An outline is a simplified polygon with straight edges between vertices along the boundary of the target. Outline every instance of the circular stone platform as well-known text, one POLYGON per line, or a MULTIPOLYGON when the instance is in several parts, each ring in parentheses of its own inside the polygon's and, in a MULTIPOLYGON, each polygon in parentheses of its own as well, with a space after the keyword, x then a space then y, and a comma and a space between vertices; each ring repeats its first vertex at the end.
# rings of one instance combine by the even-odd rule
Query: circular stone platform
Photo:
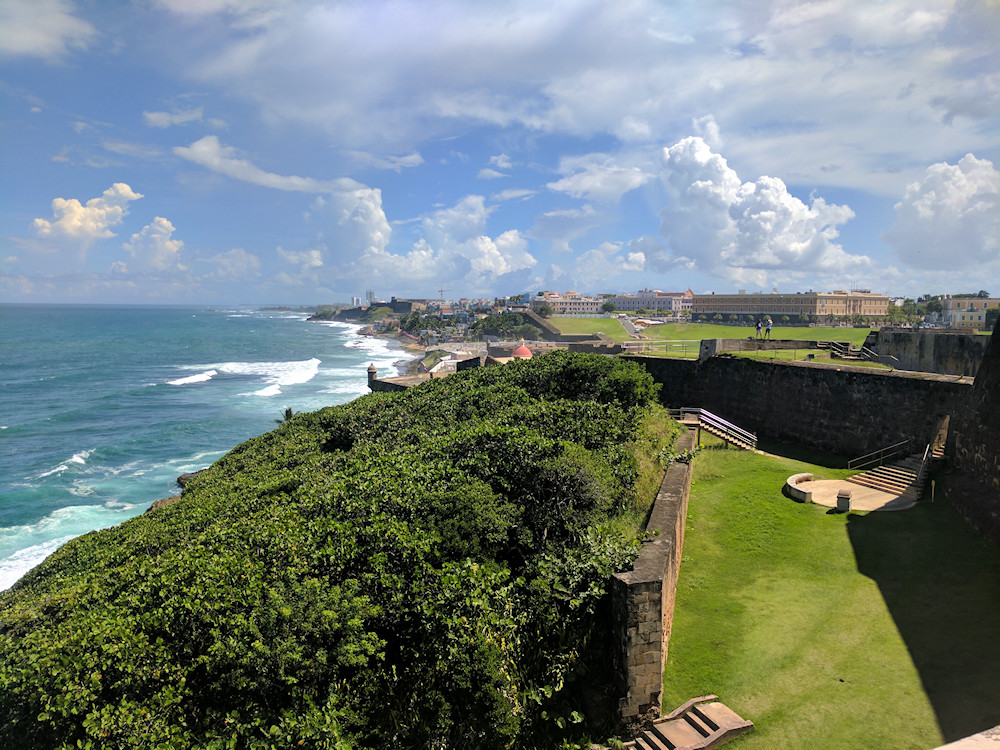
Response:
POLYGON ((836 508, 838 491, 843 489, 851 491, 850 511, 886 511, 907 509, 916 504, 914 500, 872 488, 866 487, 841 480, 800 481, 796 486, 800 489, 811 493, 811 501, 816 504, 836 508))

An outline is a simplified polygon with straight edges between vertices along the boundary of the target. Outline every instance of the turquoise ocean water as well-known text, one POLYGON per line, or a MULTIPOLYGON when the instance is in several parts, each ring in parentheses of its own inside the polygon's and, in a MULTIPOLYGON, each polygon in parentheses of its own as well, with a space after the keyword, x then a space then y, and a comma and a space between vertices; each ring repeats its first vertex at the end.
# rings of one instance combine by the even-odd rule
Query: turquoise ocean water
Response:
POLYGON ((381 375, 395 374, 394 363, 406 355, 381 340, 357 335, 358 325, 307 322, 304 314, 243 309, 0 305, 0 589, 5 589, 57 547, 77 535, 119 523, 143 512, 156 499, 179 493, 176 476, 207 466, 240 442, 274 428, 286 407, 305 412, 345 402, 367 392, 367 366, 374 361, 381 375))

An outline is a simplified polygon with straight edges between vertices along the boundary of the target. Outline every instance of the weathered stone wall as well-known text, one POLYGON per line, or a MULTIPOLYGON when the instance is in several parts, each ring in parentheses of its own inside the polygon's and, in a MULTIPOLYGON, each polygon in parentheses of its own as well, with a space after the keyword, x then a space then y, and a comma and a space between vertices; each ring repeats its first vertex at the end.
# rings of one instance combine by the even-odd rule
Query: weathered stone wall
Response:
POLYGON ((819 341, 758 339, 753 336, 740 339, 705 339, 701 341, 699 359, 705 359, 709 357, 728 352, 779 350, 820 350, 819 341))
POLYGON ((958 492, 953 492, 950 498, 959 509, 984 536, 1000 548, 1000 321, 988 339, 989 344, 979 370, 966 408, 958 418, 953 420, 947 452, 954 457, 954 465, 959 475, 958 492))
POLYGON ((897 329, 885 328, 878 331, 875 348, 879 355, 891 355, 897 359, 892 365, 903 370, 959 375, 976 375, 991 337, 958 332, 897 329))
POLYGON ((890 372, 847 366, 715 357, 700 362, 655 357, 627 356, 643 365, 662 386, 661 400, 670 407, 702 407, 761 437, 801 444, 847 456, 857 456, 911 437, 924 444, 932 441, 940 416, 961 414, 973 386, 954 377, 922 373, 890 372))
MULTIPOLYGON (((646 537, 632 571, 615 575, 612 584, 613 605, 616 617, 617 637, 616 659, 620 681, 620 717, 627 719, 648 713, 659 713, 662 694, 663 673, 666 663, 683 542, 691 474, 691 464, 675 463, 668 468, 656 498, 646 529, 646 537)), ((682 451, 693 447, 694 437, 689 433, 679 439, 678 446, 682 451)))

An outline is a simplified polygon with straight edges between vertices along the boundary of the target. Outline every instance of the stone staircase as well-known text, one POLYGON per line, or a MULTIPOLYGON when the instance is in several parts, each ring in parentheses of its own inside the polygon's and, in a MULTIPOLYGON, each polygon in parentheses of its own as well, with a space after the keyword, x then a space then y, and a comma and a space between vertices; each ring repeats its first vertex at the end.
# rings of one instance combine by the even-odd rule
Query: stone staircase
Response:
POLYGON ((715 747, 753 728, 753 723, 742 718, 718 700, 716 695, 708 695, 690 700, 668 715, 654 721, 651 727, 633 741, 623 744, 629 750, 695 750, 715 747))
POLYGON ((847 479, 850 483, 891 493, 910 500, 919 500, 924 488, 926 477, 925 463, 922 454, 914 454, 901 459, 875 468, 847 479))

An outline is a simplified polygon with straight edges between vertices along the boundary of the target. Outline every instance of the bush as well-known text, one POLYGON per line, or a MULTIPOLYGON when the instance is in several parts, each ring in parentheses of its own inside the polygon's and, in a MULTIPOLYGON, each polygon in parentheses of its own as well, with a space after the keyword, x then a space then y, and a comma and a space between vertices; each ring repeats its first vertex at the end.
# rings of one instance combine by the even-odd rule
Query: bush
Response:
MULTIPOLYGON (((637 523, 621 521, 635 504, 636 449, 657 394, 651 378, 635 364, 597 356, 559 353, 499 367, 464 372, 396 394, 372 394, 345 405, 292 416, 273 432, 245 442, 188 483, 180 502, 68 543, 0 598, 0 745, 36 747, 235 747, 350 746, 477 747, 556 743, 597 730, 606 715, 595 709, 586 687, 606 670, 608 576, 629 566, 636 552, 637 523)), ((664 439, 641 438, 655 457, 664 439)))

